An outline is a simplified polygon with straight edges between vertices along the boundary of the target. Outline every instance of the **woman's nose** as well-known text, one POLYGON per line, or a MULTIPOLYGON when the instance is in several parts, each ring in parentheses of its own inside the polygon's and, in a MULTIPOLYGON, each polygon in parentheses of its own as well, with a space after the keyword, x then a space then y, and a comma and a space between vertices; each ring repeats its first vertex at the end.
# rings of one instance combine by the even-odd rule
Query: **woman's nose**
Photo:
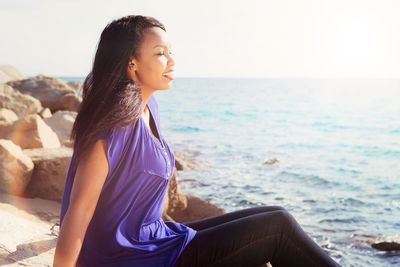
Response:
POLYGON ((169 65, 174 66, 176 62, 175 61, 172 55, 169 55, 168 64, 169 65))

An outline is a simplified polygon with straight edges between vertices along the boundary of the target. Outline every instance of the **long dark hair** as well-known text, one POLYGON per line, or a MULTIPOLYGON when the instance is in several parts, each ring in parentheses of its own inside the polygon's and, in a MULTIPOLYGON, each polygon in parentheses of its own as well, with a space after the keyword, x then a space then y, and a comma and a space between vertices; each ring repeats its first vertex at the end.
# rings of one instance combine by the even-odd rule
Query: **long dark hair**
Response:
POLYGON ((129 61, 131 57, 138 59, 140 56, 138 49, 147 30, 152 27, 158 27, 166 31, 164 25, 153 17, 136 15, 129 15, 113 21, 107 25, 101 34, 93 64, 92 69, 86 78, 83 84, 83 93, 81 106, 73 126, 70 138, 74 141, 74 158, 73 173, 75 173, 79 162, 86 154, 89 148, 101 137, 115 127, 122 128, 136 122, 142 114, 142 101, 140 93, 140 86, 128 77, 127 72, 129 61))

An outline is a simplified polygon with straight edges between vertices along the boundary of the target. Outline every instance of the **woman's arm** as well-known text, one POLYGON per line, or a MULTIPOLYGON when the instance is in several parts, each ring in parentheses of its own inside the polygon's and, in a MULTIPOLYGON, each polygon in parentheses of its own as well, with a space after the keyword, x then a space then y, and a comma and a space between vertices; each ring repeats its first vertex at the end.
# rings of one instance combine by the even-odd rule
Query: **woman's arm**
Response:
POLYGON ((97 204, 100 193, 108 173, 109 169, 107 158, 107 141, 100 138, 92 147, 86 157, 79 162, 71 191, 69 208, 66 213, 61 226, 55 252, 53 267, 69 266, 75 267, 81 248, 88 225, 92 217, 97 204))

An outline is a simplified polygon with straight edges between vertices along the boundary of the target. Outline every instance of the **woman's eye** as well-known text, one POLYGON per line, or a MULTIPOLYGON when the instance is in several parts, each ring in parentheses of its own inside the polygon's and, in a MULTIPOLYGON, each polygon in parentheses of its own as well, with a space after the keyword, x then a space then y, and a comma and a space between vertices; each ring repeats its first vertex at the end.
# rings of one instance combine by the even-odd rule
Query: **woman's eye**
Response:
MULTIPOLYGON (((164 52, 161 52, 157 55, 164 55, 164 52)), ((172 55, 172 51, 171 51, 168 53, 172 55)))

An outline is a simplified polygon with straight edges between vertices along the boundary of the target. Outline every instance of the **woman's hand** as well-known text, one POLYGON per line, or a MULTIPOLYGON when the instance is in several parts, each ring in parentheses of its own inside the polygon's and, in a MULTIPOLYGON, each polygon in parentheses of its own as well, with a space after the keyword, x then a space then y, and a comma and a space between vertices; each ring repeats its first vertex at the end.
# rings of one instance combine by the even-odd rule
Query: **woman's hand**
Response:
POLYGON ((68 266, 75 267, 78 259, 87 228, 93 216, 99 197, 101 191, 108 173, 109 167, 107 157, 107 141, 101 138, 92 146, 86 157, 82 158, 78 165, 71 191, 70 197, 69 206, 62 223, 60 230, 55 253, 53 265, 55 267, 68 266))

